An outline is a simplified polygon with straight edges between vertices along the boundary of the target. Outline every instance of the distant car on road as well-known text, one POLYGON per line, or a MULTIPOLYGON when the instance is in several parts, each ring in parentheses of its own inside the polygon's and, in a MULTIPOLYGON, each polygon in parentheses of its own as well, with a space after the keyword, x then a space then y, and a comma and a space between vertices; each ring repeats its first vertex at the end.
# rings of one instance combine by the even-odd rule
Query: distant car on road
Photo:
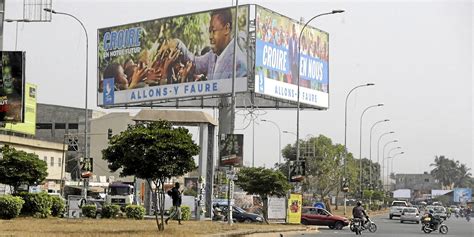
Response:
POLYGON ((420 218, 420 213, 418 209, 414 207, 406 207, 404 208, 403 209, 400 217, 400 221, 401 223, 408 222, 415 222, 418 224, 419 224, 420 218))
POLYGON ((315 207, 302 207, 301 224, 306 225, 312 225, 327 226, 332 229, 341 229, 345 226, 349 226, 349 220, 345 217, 334 215, 330 213, 326 210, 321 208, 315 207))
MULTIPOLYGON (((241 222, 249 223, 252 222, 263 222, 263 217, 260 215, 248 212, 239 207, 235 206, 232 206, 232 218, 234 221, 241 222)), ((222 205, 221 203, 220 208, 221 208, 224 215, 227 215, 228 206, 226 205, 222 205)), ((225 220, 227 220, 227 217, 225 217, 225 220)))
POLYGON ((429 210, 433 210, 433 215, 439 216, 441 218, 445 220, 447 219, 447 213, 445 208, 441 206, 427 206, 426 209, 425 213, 429 212, 429 210))
POLYGON ((408 205, 406 201, 393 201, 391 206, 390 208, 389 215, 389 219, 393 219, 393 217, 400 217, 402 212, 403 208, 408 207, 408 205))

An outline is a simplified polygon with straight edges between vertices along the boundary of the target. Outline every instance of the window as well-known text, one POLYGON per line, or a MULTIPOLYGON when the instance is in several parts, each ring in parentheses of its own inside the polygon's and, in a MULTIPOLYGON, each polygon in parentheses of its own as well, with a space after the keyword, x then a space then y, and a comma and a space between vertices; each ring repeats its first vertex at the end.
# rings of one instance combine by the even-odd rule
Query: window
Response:
POLYGON ((50 160, 50 166, 54 166, 54 157, 51 157, 50 160))
POLYGON ((61 167, 62 166, 62 162, 61 158, 58 158, 58 166, 61 167))
POLYGON ((429 179, 424 179, 424 182, 429 182, 429 179))
POLYGON ((55 129, 66 129, 66 124, 64 123, 55 123, 55 129))
POLYGON ((68 124, 68 129, 78 129, 78 124, 76 123, 72 123, 68 124))
POLYGON ((52 124, 50 123, 37 123, 36 125, 36 129, 52 129, 52 124))

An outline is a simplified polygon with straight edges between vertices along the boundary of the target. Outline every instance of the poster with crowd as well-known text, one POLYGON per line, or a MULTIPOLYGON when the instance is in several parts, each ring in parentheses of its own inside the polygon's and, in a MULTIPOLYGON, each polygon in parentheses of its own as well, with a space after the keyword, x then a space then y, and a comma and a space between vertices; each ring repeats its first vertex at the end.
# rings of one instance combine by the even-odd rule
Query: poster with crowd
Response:
POLYGON ((20 123, 24 121, 24 97, 25 63, 24 65, 25 57, 25 53, 20 51, 0 51, 1 55, 0 70, 1 70, 0 79, 0 122, 20 123))
POLYGON ((98 29, 98 105, 103 107, 118 105, 139 105, 145 102, 192 97, 204 97, 232 92, 233 64, 234 54, 236 59, 236 76, 235 92, 247 91, 247 85, 248 59, 247 55, 248 43, 248 19, 249 5, 239 7, 238 19, 235 23, 235 8, 225 8, 128 24, 119 26, 98 29), (234 41, 236 46, 234 51, 234 41))
POLYGON ((298 76, 299 74, 300 96, 300 103, 302 103, 323 109, 327 109, 329 105, 329 67, 328 63, 329 57, 329 35, 325 32, 308 25, 304 30, 300 40, 299 38, 303 25, 292 19, 284 16, 262 7, 257 6, 256 11, 256 45, 255 68, 255 92, 290 101, 297 101, 298 89, 298 76))

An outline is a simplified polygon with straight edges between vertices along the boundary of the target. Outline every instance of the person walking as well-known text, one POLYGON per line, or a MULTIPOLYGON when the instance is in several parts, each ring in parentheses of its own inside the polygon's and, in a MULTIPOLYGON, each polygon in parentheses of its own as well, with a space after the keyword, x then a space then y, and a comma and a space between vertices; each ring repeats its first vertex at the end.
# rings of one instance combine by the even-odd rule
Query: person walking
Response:
POLYGON ((173 211, 167 219, 166 217, 165 223, 168 224, 169 219, 171 219, 177 217, 178 223, 179 225, 183 224, 181 222, 182 216, 181 209, 181 205, 182 199, 180 189, 179 191, 180 186, 179 182, 176 182, 174 187, 172 189, 168 191, 168 195, 170 195, 172 199, 172 202, 174 209, 173 211))

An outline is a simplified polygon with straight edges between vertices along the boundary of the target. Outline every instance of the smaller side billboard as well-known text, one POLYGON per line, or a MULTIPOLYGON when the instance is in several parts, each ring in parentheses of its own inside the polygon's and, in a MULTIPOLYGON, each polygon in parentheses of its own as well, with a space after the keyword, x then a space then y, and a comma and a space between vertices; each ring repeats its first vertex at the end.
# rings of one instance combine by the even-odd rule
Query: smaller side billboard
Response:
POLYGON ((219 162, 220 166, 243 166, 243 142, 244 138, 243 134, 224 134, 220 136, 219 162))
POLYGON ((457 203, 465 204, 468 202, 472 202, 472 189, 468 188, 455 188, 453 192, 454 192, 453 197, 454 200, 453 201, 457 203))
POLYGON ((25 88, 25 97, 24 95, 25 100, 24 119, 24 123, 6 123, 6 127, 1 130, 6 130, 14 132, 32 135, 35 135, 36 127, 36 113, 37 101, 36 97, 37 93, 37 86, 30 83, 26 83, 25 88))
POLYGON ((24 115, 23 111, 24 107, 24 69, 25 71, 24 62, 24 52, 18 51, 1 51, 1 60, 0 67, 1 71, 0 82, 0 122, 5 122, 18 123, 24 121, 24 115))
POLYGON ((293 224, 300 224, 301 222, 301 217, 302 211, 301 213, 302 207, 302 195, 300 194, 290 194, 290 197, 288 203, 288 223, 293 224))

